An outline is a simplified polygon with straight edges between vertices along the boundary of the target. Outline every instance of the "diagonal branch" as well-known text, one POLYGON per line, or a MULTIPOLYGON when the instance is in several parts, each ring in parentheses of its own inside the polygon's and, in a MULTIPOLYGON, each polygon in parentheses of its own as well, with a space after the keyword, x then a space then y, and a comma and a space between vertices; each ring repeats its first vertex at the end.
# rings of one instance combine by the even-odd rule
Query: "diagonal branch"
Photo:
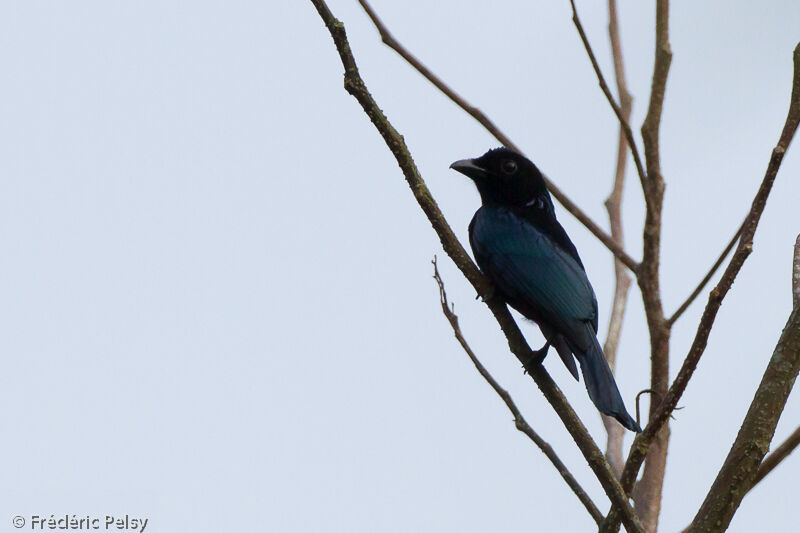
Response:
MULTIPOLYGON (((619 121, 628 143, 637 171, 643 189, 645 193, 645 201, 649 202, 645 185, 647 177, 631 128, 628 122, 629 118, 629 112, 626 118, 622 108, 616 102, 606 82, 592 49, 584 30, 577 12, 574 0, 570 0, 573 15, 572 20, 578 32, 591 62, 593 68, 597 76, 600 87, 607 99, 619 121)), ((615 59, 615 69, 617 68, 615 59)))
MULTIPOLYGON (((759 466, 754 479, 748 491, 752 491, 755 487, 761 481, 785 459, 800 445, 800 425, 792 434, 772 452, 766 456, 759 466)), ((686 527, 681 533, 686 533, 690 531, 690 527, 686 527)), ((795 262, 795 266, 800 266, 800 262, 795 262)), ((797 240, 800 242, 800 235, 797 240)))
POLYGON ((439 237, 445 251, 484 300, 504 333, 512 352, 524 366, 562 421, 613 504, 622 513, 622 519, 627 531, 640 533, 644 531, 623 490, 601 452, 578 417, 545 369, 540 365, 533 365, 534 354, 503 301, 491 297, 492 292, 490 283, 479 271, 455 236, 425 184, 401 135, 395 130, 372 97, 361 78, 349 45, 343 24, 335 18, 323 0, 311 0, 331 35, 345 70, 344 87, 359 103, 383 138, 398 163, 415 198, 439 237))
MULTIPOLYGON (((750 490, 765 477, 800 445, 800 427, 799 425, 791 435, 763 460, 758 469, 750 490)), ((795 243, 793 257, 792 280, 793 307, 795 310, 800 309, 800 235, 798 235, 795 243)))
MULTIPOLYGON (((380 34, 382 42, 396 52, 429 81, 452 101, 476 120, 503 145, 518 152, 523 153, 483 112, 470 104, 423 64, 400 43, 392 35, 366 0, 358 0, 360 4, 380 34)), ((635 272, 637 267, 637 262, 625 252, 623 248, 582 210, 575 203, 570 200, 564 192, 545 176, 547 187, 550 192, 568 212, 578 220, 610 250, 626 267, 635 272)))
MULTIPOLYGON (((759 473, 767 474, 758 467, 767 452, 777 424, 800 369, 800 308, 795 307, 789 318, 771 358, 738 434, 724 463, 705 499, 688 529, 688 533, 725 531, 744 497, 756 482, 759 473)), ((775 465, 783 458, 778 456, 775 465)))
MULTIPOLYGON (((613 372, 615 371, 616 357, 632 278, 619 260, 614 260, 615 286, 607 336, 603 347, 603 351, 613 372)), ((628 150, 627 138, 622 124, 620 124, 618 138, 616 167, 612 190, 605 202, 605 206, 608 213, 612 237, 622 248, 624 241, 621 209, 628 150)), ((609 0, 609 36, 611 44, 617 90, 620 99, 622 116, 628 122, 631 114, 632 98, 627 90, 619 31, 617 19, 616 0, 609 0)), ((602 418, 607 435, 606 446, 606 458, 617 476, 621 476, 624 463, 622 450, 625 430, 610 417, 603 415, 602 418)))
POLYGON ((396 52, 438 89, 457 105, 476 120, 503 145, 521 153, 520 149, 480 110, 469 103, 428 68, 412 54, 398 41, 394 37, 366 0, 358 0, 360 4, 378 31, 383 43, 396 52))
POLYGON ((744 220, 738 229, 710 269, 692 292, 667 321, 668 326, 671 327, 674 323, 688 308, 699 295, 722 264, 735 245, 742 233, 744 226, 744 220))
POLYGON ((452 306, 448 302, 446 291, 437 266, 436 257, 432 262, 434 269, 434 278, 438 284, 440 301, 443 313, 452 327, 455 337, 481 375, 504 402, 514 418, 516 428, 530 438, 550 461, 598 525, 603 520, 604 516, 557 455, 549 443, 540 437, 526 421, 508 392, 503 388, 499 384, 482 364, 472 350, 464 338, 452 306))
POLYGON ((625 490, 631 490, 639 469, 653 439, 669 417, 686 388, 691 377, 704 351, 719 308, 747 258, 752 251, 753 238, 770 192, 784 156, 800 122, 800 43, 794 50, 794 69, 791 99, 786 121, 777 145, 773 150, 762 182, 752 204, 751 209, 745 221, 741 239, 722 277, 710 294, 699 324, 695 337, 683 364, 663 401, 659 405, 642 433, 638 435, 632 444, 621 481, 625 490))

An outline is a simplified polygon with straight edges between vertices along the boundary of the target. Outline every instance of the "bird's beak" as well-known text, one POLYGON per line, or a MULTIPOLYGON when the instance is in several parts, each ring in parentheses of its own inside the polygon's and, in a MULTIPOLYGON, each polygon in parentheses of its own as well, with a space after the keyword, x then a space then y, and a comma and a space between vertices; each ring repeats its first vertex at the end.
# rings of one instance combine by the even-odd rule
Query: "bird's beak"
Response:
POLYGON ((488 174, 485 169, 475 164, 474 159, 464 159, 455 162, 450 165, 450 168, 455 170, 465 175, 473 180, 486 177, 488 174))

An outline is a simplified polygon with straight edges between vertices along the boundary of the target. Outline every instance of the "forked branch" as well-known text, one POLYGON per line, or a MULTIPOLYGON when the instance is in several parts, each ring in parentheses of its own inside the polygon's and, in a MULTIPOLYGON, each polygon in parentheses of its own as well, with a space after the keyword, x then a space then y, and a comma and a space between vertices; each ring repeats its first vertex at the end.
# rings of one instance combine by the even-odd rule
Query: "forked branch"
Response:
POLYGON ((759 467, 750 489, 762 480, 796 449, 800 444, 800 426, 797 427, 791 435, 768 455, 764 459, 759 467))
MULTIPOLYGON (((800 440, 800 432, 775 452, 779 454, 768 459, 770 464, 762 463, 787 400, 800 370, 800 307, 794 307, 770 360, 737 436, 723 465, 696 516, 687 531, 691 533, 708 533, 725 530, 747 492, 793 449, 800 440)), ((800 264, 800 253, 794 256, 795 268, 800 264)))

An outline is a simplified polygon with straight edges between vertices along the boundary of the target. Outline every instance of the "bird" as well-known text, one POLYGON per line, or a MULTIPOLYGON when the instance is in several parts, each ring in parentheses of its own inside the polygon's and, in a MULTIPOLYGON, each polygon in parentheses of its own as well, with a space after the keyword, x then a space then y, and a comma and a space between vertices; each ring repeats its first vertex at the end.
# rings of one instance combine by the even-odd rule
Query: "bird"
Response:
POLYGON ((481 157, 456 161, 449 167, 472 179, 477 187, 482 203, 469 224, 469 241, 478 266, 494 285, 494 292, 513 308, 538 325, 546 341, 542 349, 533 352, 532 361, 541 364, 551 346, 555 348, 564 364, 575 379, 579 380, 575 359, 580 365, 588 395, 599 411, 614 418, 629 431, 642 432, 641 428, 628 412, 597 337, 598 321, 598 303, 577 249, 556 217, 553 203, 542 174, 534 164, 524 156, 506 147, 488 150, 481 157))

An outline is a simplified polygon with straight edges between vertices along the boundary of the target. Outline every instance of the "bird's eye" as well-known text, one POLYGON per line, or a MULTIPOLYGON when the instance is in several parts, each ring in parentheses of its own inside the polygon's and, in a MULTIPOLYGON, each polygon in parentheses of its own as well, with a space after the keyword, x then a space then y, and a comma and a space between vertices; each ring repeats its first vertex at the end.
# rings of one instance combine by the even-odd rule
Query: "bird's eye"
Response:
POLYGON ((507 159, 502 162, 501 167, 503 172, 508 175, 511 175, 515 173, 517 169, 517 165, 515 161, 507 159))

